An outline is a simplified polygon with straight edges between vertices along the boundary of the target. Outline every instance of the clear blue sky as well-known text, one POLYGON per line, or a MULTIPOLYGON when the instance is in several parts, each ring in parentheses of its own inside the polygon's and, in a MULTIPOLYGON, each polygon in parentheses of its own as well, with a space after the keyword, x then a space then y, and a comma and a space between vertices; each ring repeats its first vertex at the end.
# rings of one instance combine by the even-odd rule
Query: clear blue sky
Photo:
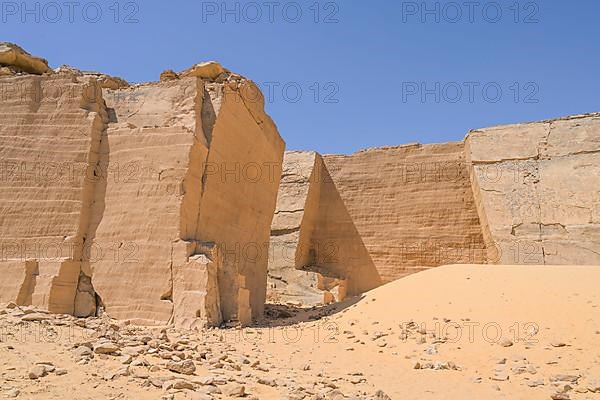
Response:
POLYGON ((164 69, 182 70, 201 60, 218 60, 226 67, 256 81, 271 98, 266 106, 290 149, 312 149, 325 153, 349 153, 361 148, 414 142, 429 143, 462 139, 469 129, 498 124, 529 121, 600 110, 600 0, 567 0, 450 2, 354 1, 291 1, 225 2, 229 14, 221 2, 170 0, 71 2, 48 2, 26 2, 29 12, 20 2, 3 2, 0 18, 0 40, 16 42, 34 54, 47 58, 53 67, 65 64, 120 76, 131 82, 154 81, 164 69))

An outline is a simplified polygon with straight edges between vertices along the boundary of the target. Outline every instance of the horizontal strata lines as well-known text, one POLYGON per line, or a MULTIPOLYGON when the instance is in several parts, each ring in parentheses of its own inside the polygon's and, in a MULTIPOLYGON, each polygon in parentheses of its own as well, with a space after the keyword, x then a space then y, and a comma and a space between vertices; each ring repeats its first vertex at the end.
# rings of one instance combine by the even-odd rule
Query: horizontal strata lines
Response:
POLYGON ((449 144, 412 146, 368 150, 343 158, 335 156, 323 156, 337 188, 375 264, 385 280, 395 279, 411 271, 416 271, 424 267, 464 261, 476 262, 485 260, 482 251, 471 253, 470 248, 482 249, 484 245, 478 216, 471 193, 469 175, 465 165, 462 142, 449 144), (403 271, 403 266, 416 267, 403 271))
POLYGON ((44 157, 26 157, 29 159, 33 159, 30 163, 34 160, 37 162, 50 161, 58 162, 59 161, 69 161, 75 163, 87 163, 83 158, 87 154, 82 154, 75 143, 71 143, 71 146, 64 146, 67 148, 63 151, 52 147, 48 147, 44 140, 36 143, 25 142, 17 143, 13 145, 6 144, 4 140, 0 139, 0 144, 2 147, 0 150, 0 154, 8 154, 12 157, 9 158, 5 156, 0 162, 7 163, 10 161, 25 161, 25 157, 17 157, 19 153, 28 154, 34 154, 38 153, 44 157))
POLYGON ((0 127, 0 136, 10 136, 11 133, 19 132, 19 134, 31 132, 35 132, 38 135, 49 137, 53 137, 60 133, 65 134, 64 129, 83 130, 81 129, 91 130, 91 126, 80 124, 76 125, 74 124, 46 123, 32 123, 19 122, 12 124, 3 123, 0 127), (6 131, 9 135, 1 134, 6 131), (54 134, 49 134, 50 131, 54 134))
POLYGON ((148 146, 155 147, 162 144, 167 145, 179 145, 183 144, 188 145, 192 143, 192 135, 187 133, 171 133, 157 134, 131 133, 131 131, 126 134, 116 134, 113 132, 109 132, 108 136, 112 142, 121 145, 140 147, 148 146))
MULTIPOLYGON (((23 213, 28 212, 35 215, 43 215, 47 214, 58 215, 75 215, 79 212, 78 208, 73 206, 81 202, 75 201, 70 202, 68 201, 55 201, 51 200, 43 201, 30 201, 22 200, 19 202, 13 202, 14 208, 10 204, 2 208, 2 215, 6 216, 9 215, 13 215, 18 216, 19 212, 23 213)), ((4 200, 5 204, 10 202, 4 200)))
POLYGON ((191 143, 166 143, 162 142, 162 143, 153 144, 147 143, 138 143, 138 145, 132 148, 129 147, 116 150, 110 154, 125 154, 132 153, 134 154, 138 152, 143 149, 163 149, 168 148, 189 147, 191 143))
MULTIPOLYGON (((3 111, 0 111, 0 116, 4 121, 4 118, 13 118, 21 116, 25 116, 39 120, 42 120, 50 116, 57 118, 61 118, 68 119, 73 118, 76 116, 80 117, 89 114, 89 111, 84 110, 80 109, 76 111, 62 111, 62 109, 54 109, 50 111, 45 111, 42 109, 34 112, 30 111, 25 111, 19 112, 13 111, 7 112, 8 108, 4 106, 4 104, 0 103, 3 107, 3 111)), ((25 105, 22 107, 26 107, 25 105)))
POLYGON ((53 128, 57 127, 74 128, 82 128, 84 127, 89 128, 89 125, 81 124, 75 124, 74 121, 50 121, 44 120, 43 122, 29 121, 11 121, 8 123, 3 122, 2 127, 4 129, 13 128, 17 128, 25 130, 28 128, 35 128, 39 130, 39 128, 53 128))
POLYGON ((27 209, 27 207, 36 207, 40 212, 43 208, 43 206, 50 204, 57 208, 60 206, 70 209, 73 207, 70 203, 80 203, 79 196, 68 199, 33 199, 21 198, 17 197, 13 199, 3 197, 0 197, 3 203, 3 212, 13 207, 20 209, 27 209))
MULTIPOLYGON (((38 132, 34 135, 24 135, 24 132, 11 132, 15 135, 2 135, 0 129, 0 142, 13 147, 16 148, 27 146, 27 148, 34 147, 44 147, 47 151, 58 152, 63 148, 58 149, 51 145, 56 141, 56 136, 48 136, 38 132)), ((81 127, 77 129, 73 136, 67 136, 68 130, 67 128, 63 128, 64 137, 68 139, 63 147, 67 153, 71 152, 75 150, 83 154, 81 151, 81 146, 86 146, 91 139, 91 131, 85 131, 85 133, 81 127)), ((58 126, 57 130, 61 128, 58 126)))
POLYGON ((37 122, 69 122, 74 123, 81 120, 87 116, 90 113, 82 110, 81 112, 71 113, 60 113, 55 111, 51 112, 41 112, 37 113, 27 112, 8 112, 0 113, 0 117, 3 121, 2 125, 9 125, 16 121, 22 121, 32 123, 32 121, 37 122))
POLYGON ((30 196, 39 193, 53 192, 52 198, 59 199, 66 197, 70 197, 71 193, 76 194, 82 189, 82 185, 86 180, 95 182, 97 178, 83 168, 70 170, 63 173, 60 171, 56 172, 54 169, 41 167, 33 170, 15 170, 0 163, 0 187, 12 188, 13 193, 0 194, 1 198, 15 197, 17 194, 30 196))

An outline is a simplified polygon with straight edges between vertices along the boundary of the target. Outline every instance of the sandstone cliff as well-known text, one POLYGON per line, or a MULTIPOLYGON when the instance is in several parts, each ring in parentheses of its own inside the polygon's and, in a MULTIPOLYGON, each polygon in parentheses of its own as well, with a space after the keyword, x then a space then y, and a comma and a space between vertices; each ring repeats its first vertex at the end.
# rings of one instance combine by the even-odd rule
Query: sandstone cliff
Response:
POLYGON ((423 145, 417 144, 364 150, 348 156, 338 155, 323 155, 325 163, 353 222, 383 280, 388 281, 428 268, 451 263, 482 263, 486 261, 485 247, 472 192, 462 142, 441 144, 423 145))
POLYGON ((21 67, 20 76, 1 79, 0 150, 4 165, 3 194, 0 204, 0 236, 3 242, 2 272, 0 300, 42 306, 50 311, 93 316, 100 309, 112 317, 148 324, 173 322, 190 327, 207 324, 218 325, 223 320, 235 320, 245 324, 262 314, 266 295, 267 250, 283 155, 284 143, 271 119, 264 113, 264 102, 258 88, 250 81, 220 67, 218 77, 207 74, 207 65, 214 71, 215 63, 199 64, 171 81, 130 86, 122 80, 95 73, 86 73, 67 67, 45 71, 43 76, 26 75, 21 58, 0 58, 21 67))
POLYGON ((2 194, 0 198, 0 299, 78 316, 107 312, 110 316, 146 324, 175 323, 186 328, 232 320, 247 324, 262 314, 267 293, 267 263, 270 298, 307 304, 325 303, 365 292, 383 283, 424 269, 455 263, 550 264, 600 264, 600 113, 547 121, 474 130, 461 142, 366 149, 351 155, 322 155, 312 152, 287 152, 282 170, 284 144, 272 120, 264 113, 264 97, 253 83, 213 62, 200 63, 183 72, 164 71, 159 82, 131 85, 117 77, 63 66, 52 71, 45 60, 32 56, 14 44, 0 43, 0 143, 2 194))
MULTIPOLYGON (((219 293, 219 308, 225 320, 239 320, 245 323, 262 314, 265 299, 267 260, 266 244, 269 239, 269 226, 272 219, 284 145, 273 124, 264 113, 258 114, 262 121, 258 123, 244 101, 247 81, 229 84, 208 83, 196 77, 177 80, 107 91, 106 100, 112 117, 107 132, 107 150, 111 157, 107 178, 104 214, 95 239, 101 248, 119 247, 122 258, 116 264, 112 258, 99 260, 94 266, 94 284, 110 314, 123 318, 137 318, 149 321, 168 321, 173 311, 173 302, 186 301, 178 298, 173 286, 178 274, 199 266, 188 266, 189 260, 209 241, 218 246, 217 276, 209 278, 219 293), (258 166, 260 175, 251 175, 247 166, 258 166), (130 288, 131 280, 144 282, 136 287, 130 288)), ((196 291, 215 290, 198 285, 196 291)), ((191 308, 189 319, 196 313, 191 308)))
MULTIPOLYGON (((73 314, 76 308, 75 300, 84 252, 84 244, 89 235, 91 209, 96 183, 93 172, 99 160, 99 149, 101 133, 105 127, 106 115, 100 89, 94 81, 79 81, 63 76, 22 76, 1 79, 0 84, 3 94, 0 99, 0 156, 2 160, 2 190, 0 220, 0 236, 2 243, 2 269, 12 275, 3 277, 3 286, 12 287, 12 291, 0 293, 2 300, 17 300, 56 312, 73 314), (20 293, 15 299, 13 291, 20 293)), ((87 301, 95 313, 95 296, 80 301, 87 301)))
MULTIPOLYGON (((294 258, 306 246, 301 233, 308 230, 305 220, 311 221, 310 236, 315 243, 340 239, 348 232, 356 231, 355 243, 363 243, 367 253, 365 265, 373 264, 385 282, 428 268, 454 263, 595 265, 600 263, 600 228, 598 224, 600 189, 600 114, 592 114, 524 124, 495 127, 471 131, 463 142, 426 145, 417 144, 369 149, 350 155, 328 155, 288 152, 272 232, 272 247, 290 248, 292 252, 275 251, 270 262, 270 292, 275 299, 286 300, 300 299, 305 303, 316 303, 326 283, 320 283, 323 277, 299 272, 306 261, 294 258), (331 177, 331 191, 339 200, 324 199, 321 191, 317 194, 312 176, 321 158, 324 162, 321 175, 331 177), (329 226, 329 233, 322 238, 315 227, 329 226)), ((328 275, 337 276, 329 264, 328 275)))
POLYGON ((493 127, 470 132, 466 139, 467 156, 469 161, 473 186, 479 213, 488 250, 488 259, 492 262, 502 264, 575 264, 589 265, 600 264, 600 115, 593 114, 525 124, 493 127))

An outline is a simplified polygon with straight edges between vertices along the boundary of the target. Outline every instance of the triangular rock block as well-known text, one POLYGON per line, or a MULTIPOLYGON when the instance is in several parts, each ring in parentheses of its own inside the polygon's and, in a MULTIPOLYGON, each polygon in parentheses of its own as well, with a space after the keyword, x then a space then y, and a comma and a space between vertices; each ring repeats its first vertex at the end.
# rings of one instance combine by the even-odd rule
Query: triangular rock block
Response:
POLYGON ((342 301, 346 295, 357 295, 381 285, 381 279, 327 170, 320 155, 313 152, 287 152, 284 159, 284 171, 279 190, 277 206, 271 230, 268 294, 271 300, 309 305, 328 303, 333 300, 342 301))

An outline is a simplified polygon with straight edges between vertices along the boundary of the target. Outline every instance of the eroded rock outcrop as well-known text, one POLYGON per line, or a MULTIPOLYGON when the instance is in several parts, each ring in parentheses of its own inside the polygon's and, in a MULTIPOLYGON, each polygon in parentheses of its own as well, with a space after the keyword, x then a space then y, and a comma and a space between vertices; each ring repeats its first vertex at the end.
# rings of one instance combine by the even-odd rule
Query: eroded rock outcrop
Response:
POLYGON ((18 73, 27 73, 40 75, 50 70, 48 63, 45 59, 33 56, 20 47, 12 43, 0 42, 0 67, 4 67, 5 71, 4 75, 10 75, 18 73))
MULTIPOLYGON (((218 83, 204 72, 216 70, 214 63, 195 65, 196 73, 171 81, 130 86, 125 81, 97 73, 87 73, 65 66, 41 76, 27 75, 0 79, 3 91, 0 101, 0 149, 3 165, 3 194, 0 200, 0 235, 2 239, 1 286, 11 289, 0 293, 0 301, 12 301, 79 316, 95 315, 98 307, 113 317, 148 324, 174 323, 190 327, 219 324, 225 319, 247 324, 262 313, 266 295, 267 251, 256 255, 247 248, 267 248, 285 145, 271 119, 264 112, 264 102, 258 88, 250 81, 219 66, 218 83)), ((10 61, 25 71, 23 60, 10 61)))
POLYGON ((381 279, 361 238, 319 154, 312 152, 287 152, 284 161, 284 170, 278 196, 277 206, 271 232, 269 275, 269 294, 272 300, 283 301, 312 305, 342 300, 348 295, 357 295, 381 285, 381 279))
POLYGON ((600 114, 592 114, 534 123, 493 127, 470 132, 466 139, 467 156, 471 167, 474 192, 488 250, 488 259, 492 262, 502 264, 576 264, 589 265, 600 264, 600 114))

